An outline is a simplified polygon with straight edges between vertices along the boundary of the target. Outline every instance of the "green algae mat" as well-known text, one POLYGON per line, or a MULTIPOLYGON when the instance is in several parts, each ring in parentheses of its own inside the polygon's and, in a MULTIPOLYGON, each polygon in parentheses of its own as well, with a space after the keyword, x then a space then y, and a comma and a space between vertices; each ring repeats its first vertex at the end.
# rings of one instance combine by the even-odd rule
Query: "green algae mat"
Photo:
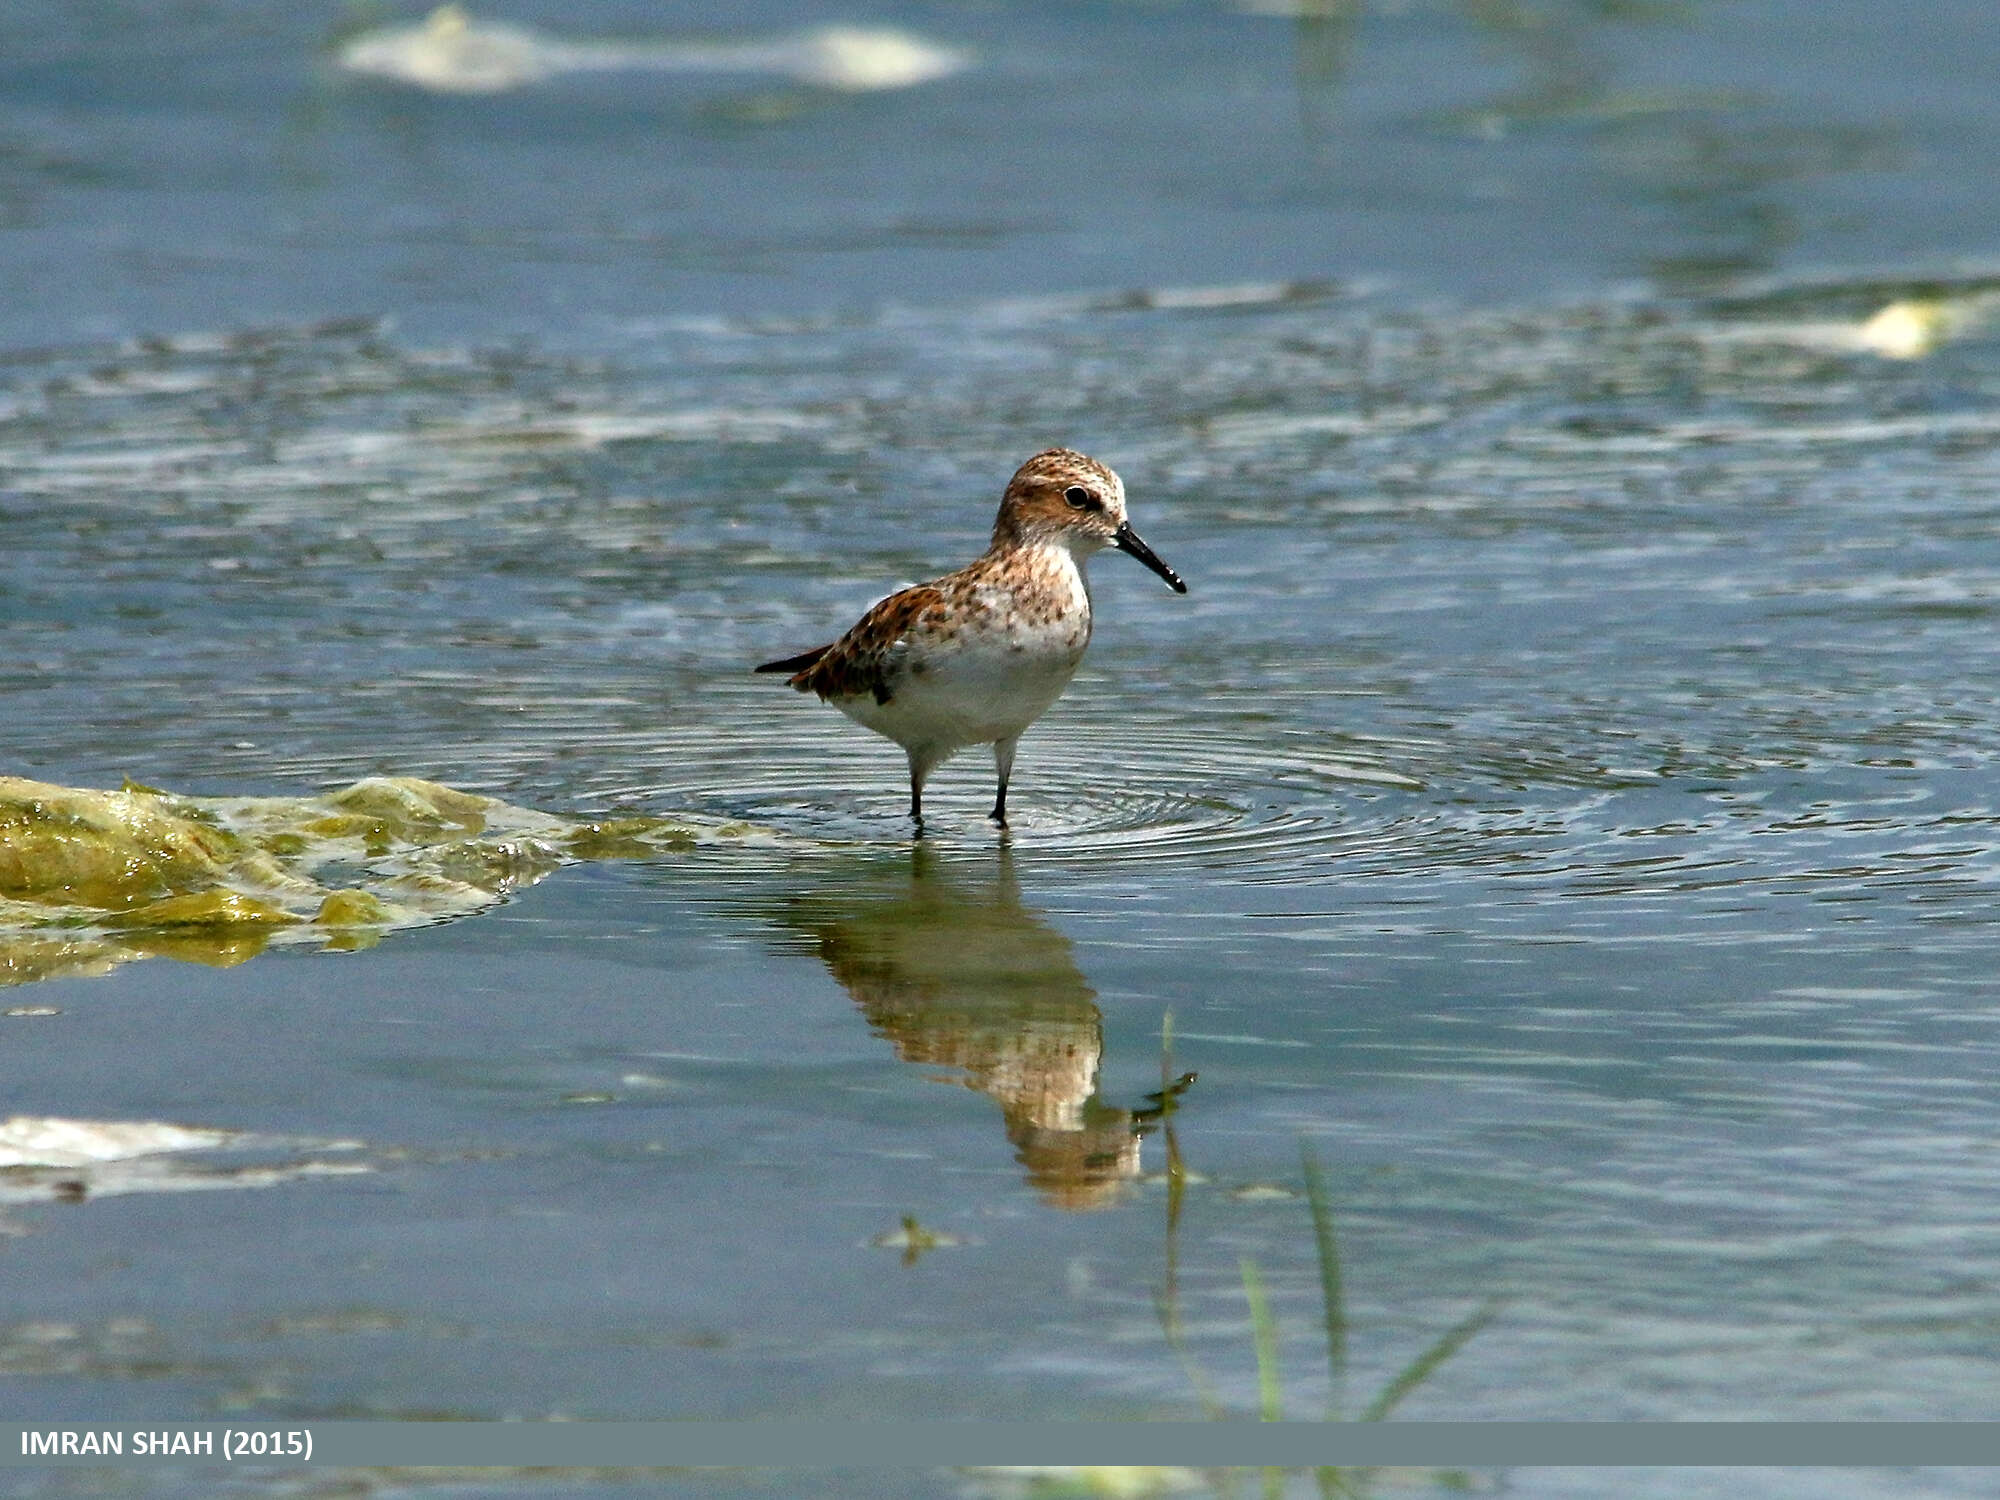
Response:
POLYGON ((110 792, 0 776, 0 986, 60 976, 100 974, 135 958, 158 955, 217 966, 237 964, 276 944, 346 950, 373 945, 387 932, 461 917, 483 910, 567 863, 585 859, 645 856, 756 836, 748 825, 640 816, 577 822, 416 778, 370 778, 324 794, 301 797, 188 797, 130 783, 110 792))

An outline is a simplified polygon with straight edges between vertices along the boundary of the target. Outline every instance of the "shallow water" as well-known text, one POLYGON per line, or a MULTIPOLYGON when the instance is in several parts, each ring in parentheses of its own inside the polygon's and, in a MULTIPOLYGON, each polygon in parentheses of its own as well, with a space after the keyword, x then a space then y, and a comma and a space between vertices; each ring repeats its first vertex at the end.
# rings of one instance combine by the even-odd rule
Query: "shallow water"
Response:
MULTIPOLYGON (((1255 1253, 1289 1316, 1310 1317, 1315 1289, 1302 1202, 1236 1190, 1295 1178, 1301 1138, 1328 1163, 1356 1302, 1358 1370, 1381 1372, 1491 1293, 1506 1311, 1409 1401, 1412 1415, 1976 1415, 1984 1411, 1991 1137, 1991 695, 1996 346, 1973 337, 1914 365, 1816 348, 1811 322, 1641 303, 1433 319, 1364 301, 1278 299, 1225 312, 1007 308, 664 340, 593 367, 517 355, 432 357, 350 329, 22 363, 6 430, 18 761, 39 774, 245 791, 398 769, 572 813, 633 809, 743 818, 778 838, 557 874, 496 915, 395 938, 373 953, 37 985, 62 1015, 8 1023, 37 1111, 365 1140, 370 1177, 265 1194, 87 1205, 149 1250, 37 1314, 90 1323, 145 1307, 176 1397, 309 1411, 663 1413, 1186 1409, 1151 1303, 1165 1255, 1162 1188, 1118 1182, 1171 1010, 1191 1188, 1178 1229, 1178 1279, 1205 1357, 1244 1377, 1238 1253, 1255 1253), (1011 839, 983 822, 988 770, 973 756, 941 773, 931 837, 909 844, 896 753, 744 667, 975 541, 1006 441, 1056 424, 1051 364, 1080 372, 1149 533, 1194 582, 1184 602, 1114 557, 1096 567, 1103 628, 1078 686, 1024 744, 1011 839), (968 1242, 906 1266, 868 1243, 905 1213, 968 1242), (350 1316, 388 1322, 359 1369, 326 1336, 247 1333, 350 1316), (155 1278, 182 1265, 188 1304, 162 1317, 155 1278)), ((9 1251, 23 1265, 73 1252, 55 1209, 9 1251)), ((162 1399, 154 1381, 106 1384, 91 1399, 137 1413, 162 1399)), ((1318 1405, 1318 1364, 1299 1349, 1295 1399, 1318 1405)), ((48 1381, 22 1398, 69 1410, 76 1389, 48 1381)))
MULTIPOLYGON (((314 279, 319 256, 360 286, 413 235, 364 215, 356 242, 265 260, 232 317, 189 317, 217 287, 199 267, 138 292, 149 338, 84 339, 106 284, 12 317, 0 390, 0 573, 9 772, 80 786, 134 780, 198 796, 301 795, 373 775, 420 776, 575 819, 628 811, 752 824, 759 838, 563 867, 494 910, 343 955, 278 952, 229 968, 156 961, 6 991, 7 1113, 242 1132, 108 1168, 2 1167, 0 1377, 22 1419, 227 1411, 315 1417, 1195 1416, 1203 1406, 1162 1319, 1229 1412, 1258 1402, 1240 1259, 1254 1258, 1278 1312, 1287 1410, 1353 1414, 1457 1322, 1493 1315, 1396 1408, 1425 1418, 1992 1418, 2000 1113, 1994 1101, 1996 617, 2000 617, 2000 281, 1919 261, 1792 198, 1811 249, 1870 269, 1809 274, 1786 247, 1629 289, 1616 191, 1535 197, 1532 170, 1602 158, 1605 129, 1563 120, 1498 160, 1573 240, 1564 266, 1505 272, 1507 299, 1421 234, 1417 281, 1454 287, 1451 305, 1298 252, 1321 210, 1293 205, 1270 265, 1224 246, 1232 275, 1176 281, 1136 250, 1127 291, 1072 291, 1018 239, 945 297, 913 255, 907 297, 869 283, 831 314, 800 223, 767 298, 666 279, 648 316, 627 316, 644 269, 585 236, 575 249, 626 277, 573 320, 513 292, 534 255, 483 247, 457 267, 469 314, 428 283, 389 324, 314 279), (1013 464, 1059 440, 1118 467, 1143 534, 1191 583, 1184 600, 1115 555, 1094 565, 1099 633, 1073 690, 1023 742, 1004 841, 985 820, 991 768, 971 753, 933 780, 928 838, 909 839, 900 755, 747 666, 819 641, 884 591, 972 556, 1013 464), (1331 1391, 1301 1144, 1325 1166, 1344 1273, 1350 1370, 1331 1391), (1859 330, 1892 303, 1947 312, 1924 358, 1871 353, 1859 330), (1164 1124, 1152 1095, 1197 1072, 1164 1124)), ((1286 23, 1198 11, 1155 25, 1173 59, 1221 35, 1292 66, 1286 23)), ((429 130, 554 128, 396 95, 335 93, 334 112, 422 115, 429 130)), ((49 187, 11 250, 21 267, 117 193, 49 187)), ((996 18, 910 10, 890 19, 1007 67, 996 18)), ((1361 46, 1453 49, 1459 21, 1424 9, 1364 26, 1361 46)), ((1117 10, 1007 15, 1082 45, 1140 21, 1117 10)), ((1950 198, 1946 176, 1882 170, 1877 209, 1950 198)), ((1905 1473, 1812 1493, 1952 1494, 1958 1480, 1905 1473)), ((1695 55, 1729 41, 1718 9, 1662 43, 1695 55)), ((1645 1495, 1709 1494, 1699 1474, 1620 1480, 1645 1495)), ((1574 1481, 1526 1471, 1476 1482, 1554 1496, 1574 1481)), ((828 141, 881 124, 811 100, 828 141)), ((1751 187, 1697 192, 1727 228, 1751 187)), ((1188 174, 1220 194, 1231 159, 1211 151, 1188 174)), ((693 137, 711 164, 756 134, 693 137)), ((1423 219, 1422 182, 1398 199, 1402 235, 1423 219)), ((888 109, 975 108, 915 90, 888 109)), ((1858 166, 1809 191, 1865 194, 1858 166)), ((1812 65, 1849 80, 1838 35, 1812 65)))

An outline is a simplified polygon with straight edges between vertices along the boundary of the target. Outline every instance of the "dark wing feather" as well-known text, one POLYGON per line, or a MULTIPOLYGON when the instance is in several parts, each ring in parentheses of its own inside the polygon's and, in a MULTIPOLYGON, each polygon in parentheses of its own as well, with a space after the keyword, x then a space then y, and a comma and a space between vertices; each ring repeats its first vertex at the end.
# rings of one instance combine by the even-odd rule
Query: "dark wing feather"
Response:
POLYGON ((911 630, 936 621, 946 613, 945 595, 937 588, 923 583, 893 594, 870 609, 856 625, 831 646, 811 655, 812 660, 792 677, 790 685, 801 691, 811 691, 826 699, 872 694, 878 703, 889 703, 901 675, 903 654, 898 648, 911 630))
POLYGON ((753 670, 757 673, 784 673, 795 674, 811 666, 833 649, 830 644, 817 647, 795 656, 759 665, 753 670))

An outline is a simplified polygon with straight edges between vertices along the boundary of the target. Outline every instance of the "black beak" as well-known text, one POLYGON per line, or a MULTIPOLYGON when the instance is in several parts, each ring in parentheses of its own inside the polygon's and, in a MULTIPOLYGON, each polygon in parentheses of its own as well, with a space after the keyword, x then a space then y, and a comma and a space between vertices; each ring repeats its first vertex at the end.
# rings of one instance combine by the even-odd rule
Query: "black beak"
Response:
POLYGON ((1132 529, 1128 523, 1121 523, 1112 539, 1111 545, 1132 556, 1158 575, 1178 594, 1187 594, 1187 587, 1183 581, 1132 529))

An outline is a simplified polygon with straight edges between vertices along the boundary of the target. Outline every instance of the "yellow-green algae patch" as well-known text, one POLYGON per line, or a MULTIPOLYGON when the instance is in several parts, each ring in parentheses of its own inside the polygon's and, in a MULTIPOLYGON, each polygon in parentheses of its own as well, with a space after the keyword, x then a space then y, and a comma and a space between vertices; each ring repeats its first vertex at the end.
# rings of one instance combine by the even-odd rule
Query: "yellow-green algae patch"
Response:
POLYGON ((0 776, 0 986, 53 977, 102 974, 131 959, 156 954, 219 966, 239 963, 277 943, 347 950, 372 945, 384 932, 469 915, 575 860, 647 856, 755 835, 747 827, 638 816, 579 822, 415 778, 372 778, 312 797, 184 797, 129 782, 116 791, 66 787, 0 776))
POLYGON ((109 911, 120 910, 217 884, 241 850, 240 841, 176 809, 163 795, 134 787, 106 793, 4 777, 0 782, 0 895, 24 901, 51 901, 109 911))

